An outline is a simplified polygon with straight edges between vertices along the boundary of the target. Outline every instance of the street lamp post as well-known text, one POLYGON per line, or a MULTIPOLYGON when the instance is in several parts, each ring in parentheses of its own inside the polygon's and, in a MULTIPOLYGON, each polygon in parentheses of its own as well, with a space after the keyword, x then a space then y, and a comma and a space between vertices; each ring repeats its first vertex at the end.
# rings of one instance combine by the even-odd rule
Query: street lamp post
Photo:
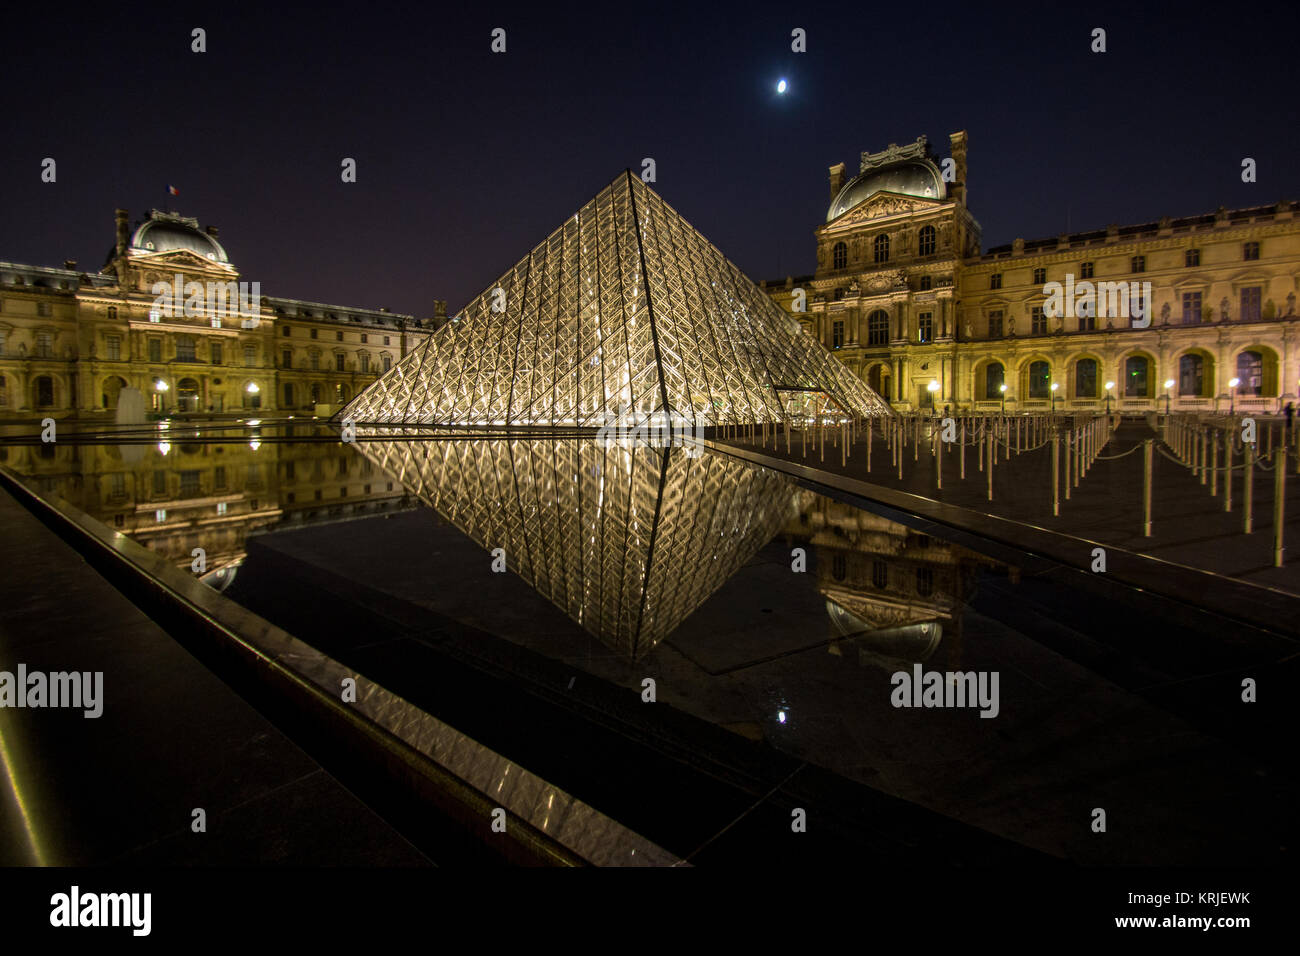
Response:
POLYGON ((1005 406, 1007 386, 1004 384, 1000 385, 1001 401, 1001 413, 1005 416, 1005 406))
POLYGON ((155 389, 158 394, 159 404, 159 412, 164 415, 166 411, 165 400, 165 394, 169 388, 168 383, 158 378, 155 382, 155 389))
POLYGON ((1111 392, 1115 384, 1112 380, 1105 383, 1105 387, 1107 391, 1106 400, 1106 413, 1108 417, 1110 416, 1111 392))
POLYGON ((1170 391, 1175 383, 1173 379, 1169 379, 1164 382, 1164 387, 1166 390, 1166 416, 1169 416, 1170 412, 1170 391))
POLYGON ((935 407, 934 396, 940 387, 937 380, 933 380, 927 385, 927 390, 930 394, 931 408, 931 415, 934 414, 935 407))
POLYGON ((1240 379, 1236 377, 1229 380, 1229 384, 1231 389, 1230 398, 1230 416, 1235 414, 1235 392, 1240 383, 1240 379))
POLYGON ((1057 399, 1057 392, 1059 389, 1059 383, 1052 383, 1050 387, 1051 393, 1051 403, 1052 416, 1055 417, 1055 403, 1057 399))

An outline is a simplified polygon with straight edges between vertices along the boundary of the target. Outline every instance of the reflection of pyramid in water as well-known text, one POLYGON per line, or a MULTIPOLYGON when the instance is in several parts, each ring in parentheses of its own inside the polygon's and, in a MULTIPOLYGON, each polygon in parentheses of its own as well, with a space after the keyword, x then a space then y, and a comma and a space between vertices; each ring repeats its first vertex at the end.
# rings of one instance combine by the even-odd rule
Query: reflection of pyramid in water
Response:
POLYGON ((358 440, 356 447, 485 549, 504 548, 508 568, 605 644, 637 659, 666 637, 768 541, 790 517, 795 485, 786 476, 720 455, 687 456, 682 449, 605 446, 591 440, 493 440, 358 440))
POLYGON ((361 423, 382 423, 601 427, 630 407, 633 422, 666 408, 698 425, 781 420, 788 404, 810 392, 825 395, 833 407, 857 416, 890 414, 889 407, 637 177, 626 171, 445 325, 358 396, 340 416, 361 423))

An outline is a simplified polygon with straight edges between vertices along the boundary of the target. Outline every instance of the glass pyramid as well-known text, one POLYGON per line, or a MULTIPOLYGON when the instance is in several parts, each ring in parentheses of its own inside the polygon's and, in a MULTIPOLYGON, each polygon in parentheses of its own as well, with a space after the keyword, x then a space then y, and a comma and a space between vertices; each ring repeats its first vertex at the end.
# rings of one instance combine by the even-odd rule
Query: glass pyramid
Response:
POLYGON ((861 417, 892 414, 887 404, 826 350, 640 179, 626 170, 444 326, 372 384, 337 416, 357 423, 602 428, 617 418, 636 425, 659 413, 697 426, 786 420, 796 407, 861 417))
POLYGON ((601 642, 631 658, 639 658, 667 636, 774 537, 793 515, 796 489, 791 477, 723 455, 690 456, 684 449, 605 445, 593 439, 511 438, 427 440, 359 427, 356 448, 487 551, 503 548, 508 572, 514 573, 601 642))

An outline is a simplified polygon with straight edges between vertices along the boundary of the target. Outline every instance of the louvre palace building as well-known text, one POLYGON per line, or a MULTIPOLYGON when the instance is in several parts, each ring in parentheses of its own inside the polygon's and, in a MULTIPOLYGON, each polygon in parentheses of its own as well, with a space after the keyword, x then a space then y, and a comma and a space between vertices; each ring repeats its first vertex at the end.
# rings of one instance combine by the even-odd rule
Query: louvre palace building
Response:
POLYGON ((260 295, 260 283, 244 282, 212 226, 201 228, 195 219, 155 210, 133 225, 125 209, 116 211, 116 238, 101 272, 78 271, 75 260, 56 268, 0 262, 0 420, 29 420, 33 416, 112 419, 124 389, 139 390, 145 410, 170 416, 329 415, 381 375, 446 319, 444 303, 434 302, 435 315, 425 320, 377 309, 333 305, 260 295))
POLYGON ((863 155, 857 176, 848 176, 843 162, 831 167, 827 220, 815 229, 817 264, 814 274, 761 283, 769 294, 899 411, 956 410, 1121 410, 1274 411, 1296 396, 1300 378, 1296 306, 1300 280, 1300 229, 1293 201, 1028 240, 981 251, 980 226, 968 207, 966 132, 950 135, 950 157, 938 159, 925 139, 863 155), (1148 282, 1149 304, 1139 310, 1137 294, 1148 282))

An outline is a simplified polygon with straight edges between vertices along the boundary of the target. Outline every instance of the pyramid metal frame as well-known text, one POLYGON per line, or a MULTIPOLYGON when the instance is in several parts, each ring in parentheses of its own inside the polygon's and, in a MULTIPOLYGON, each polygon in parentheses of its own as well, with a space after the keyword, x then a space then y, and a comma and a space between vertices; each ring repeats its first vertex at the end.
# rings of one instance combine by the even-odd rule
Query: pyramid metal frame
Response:
POLYGON ((616 419, 636 423, 665 412, 696 426, 788 421, 801 393, 819 393, 837 414, 858 417, 893 415, 891 407, 853 374, 636 175, 626 170, 445 325, 356 397, 337 417, 358 423, 571 428, 601 428, 616 419))
POLYGON ((493 438, 420 440, 401 430, 359 427, 356 448, 483 548, 504 550, 506 567, 600 641, 635 659, 647 653, 711 596, 789 521, 797 487, 789 476, 723 455, 689 456, 684 449, 610 446, 585 438, 493 438))

